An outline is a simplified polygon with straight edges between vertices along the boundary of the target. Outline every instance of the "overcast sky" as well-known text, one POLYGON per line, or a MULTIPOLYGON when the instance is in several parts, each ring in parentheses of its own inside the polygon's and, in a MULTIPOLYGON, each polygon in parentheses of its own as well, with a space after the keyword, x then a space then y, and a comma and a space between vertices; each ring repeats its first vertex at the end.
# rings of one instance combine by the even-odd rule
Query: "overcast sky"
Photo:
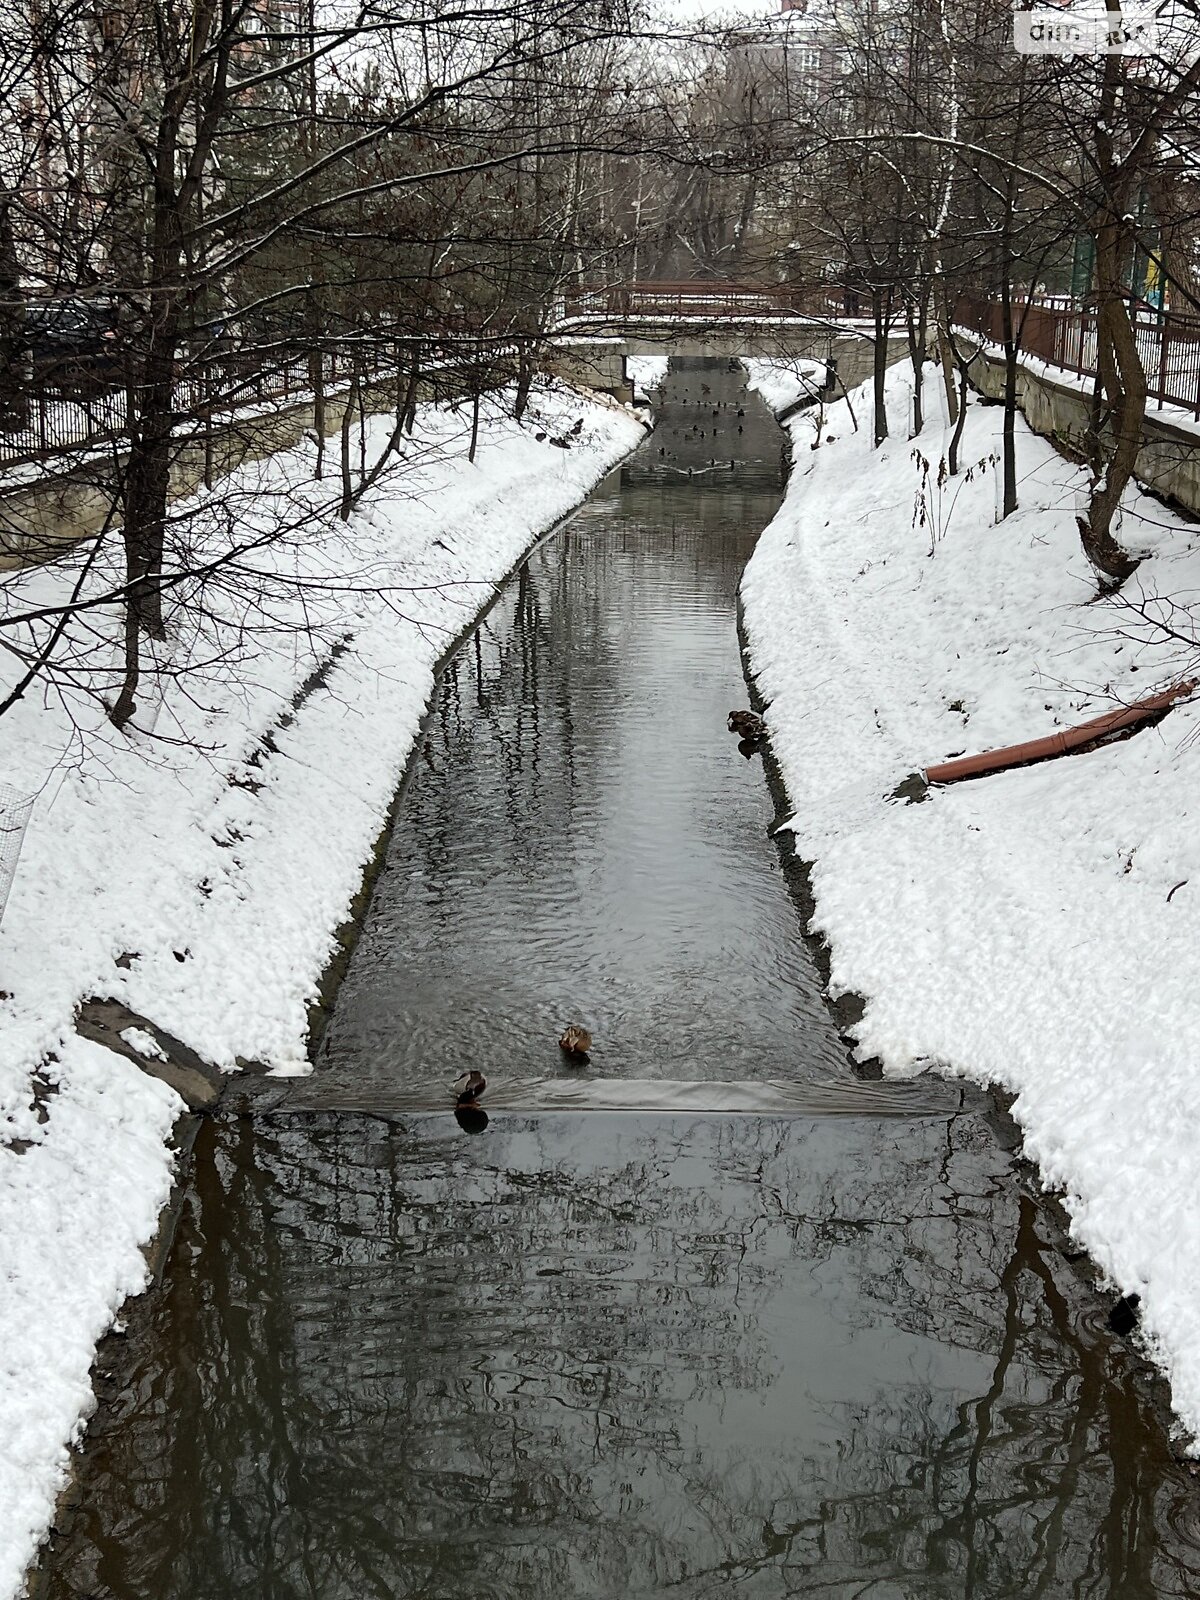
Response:
POLYGON ((656 9, 666 21, 682 24, 691 24, 710 15, 758 16, 763 17, 775 14, 779 9, 779 0, 656 0, 656 9))

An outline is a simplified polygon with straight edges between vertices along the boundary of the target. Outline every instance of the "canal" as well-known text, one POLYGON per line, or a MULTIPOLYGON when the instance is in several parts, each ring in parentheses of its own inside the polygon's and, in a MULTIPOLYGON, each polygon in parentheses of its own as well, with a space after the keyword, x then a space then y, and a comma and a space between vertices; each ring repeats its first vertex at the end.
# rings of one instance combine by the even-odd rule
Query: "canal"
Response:
POLYGON ((804 873, 768 835, 777 810, 759 758, 741 753, 724 720, 747 701, 736 630, 738 577, 782 493, 781 434, 729 363, 673 362, 654 435, 524 567, 448 666, 313 1076, 247 1089, 202 1128, 164 1286, 141 1307, 80 1467, 81 1506, 45 1563, 39 1593, 61 1600, 365 1600, 540 1600, 811 1596, 882 1599, 1200 1595, 1200 1520, 1192 1481, 1172 1457, 1152 1387, 1013 1153, 1013 1127, 982 1092, 933 1080, 887 1085, 857 1073, 831 1019, 803 929, 804 873), (486 1114, 455 1119, 449 1083, 467 1067, 487 1074, 486 1114), (569 1066, 555 1042, 568 1021, 596 1036, 589 1065, 569 1066))

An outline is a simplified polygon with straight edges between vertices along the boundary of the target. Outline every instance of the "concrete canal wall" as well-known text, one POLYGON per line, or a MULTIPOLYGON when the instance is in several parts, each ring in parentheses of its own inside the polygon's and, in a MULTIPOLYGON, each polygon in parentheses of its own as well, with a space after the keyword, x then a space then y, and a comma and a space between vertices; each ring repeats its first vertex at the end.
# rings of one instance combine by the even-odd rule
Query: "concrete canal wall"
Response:
MULTIPOLYGON (((51 559, 66 545, 97 534, 114 514, 114 502, 127 455, 118 445, 98 447, 62 471, 34 465, 0 474, 0 570, 10 570, 35 561, 51 559)), ((206 466, 213 480, 226 477, 241 467, 294 447, 315 427, 315 407, 312 397, 274 404, 271 409, 238 416, 213 426, 208 441, 201 436, 177 449, 171 471, 171 495, 175 500, 194 492, 205 480, 206 466)), ((325 437, 338 434, 349 398, 349 385, 343 383, 325 396, 325 437)), ((369 412, 392 410, 395 404, 394 382, 364 387, 364 407, 369 412)))
MULTIPOLYGON (((1172 501, 1194 515, 1200 515, 1200 424, 1189 424, 1183 413, 1148 410, 1142 427, 1143 441, 1137 460, 1136 476, 1146 488, 1172 501)), ((1090 406, 1089 379, 1055 371, 1039 363, 1020 364, 1018 380, 1018 403, 1028 423, 1035 431, 1076 451, 1081 450, 1088 423, 1090 406)), ((1001 354, 983 349, 969 364, 968 371, 973 387, 992 400, 1003 399, 1004 363, 1001 354)))

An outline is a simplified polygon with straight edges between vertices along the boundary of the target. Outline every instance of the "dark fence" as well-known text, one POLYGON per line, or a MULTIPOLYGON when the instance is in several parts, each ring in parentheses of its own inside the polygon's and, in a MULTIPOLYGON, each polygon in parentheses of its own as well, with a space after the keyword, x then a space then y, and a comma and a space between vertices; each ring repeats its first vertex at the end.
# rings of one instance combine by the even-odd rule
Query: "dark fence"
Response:
MULTIPOLYGON (((8 427, 0 423, 0 469, 123 449, 128 436, 128 395, 124 388, 108 387, 81 367, 69 381, 25 387, 8 427)), ((260 411, 271 403, 299 402, 313 392, 308 357, 266 364, 250 351, 221 360, 196 364, 182 371, 174 385, 173 410, 180 433, 234 424, 239 416, 260 411)), ((356 357, 335 351, 322 357, 322 383, 327 388, 334 388, 351 378, 356 357)), ((368 365, 358 358, 359 376, 367 382, 386 371, 395 372, 396 359, 374 354, 368 365)))
POLYGON ((563 295, 559 310, 559 321, 598 320, 633 317, 719 321, 789 317, 839 317, 850 314, 841 293, 782 285, 760 285, 701 280, 631 282, 618 285, 584 284, 573 286, 563 295))
MULTIPOLYGON (((1148 382, 1150 398, 1160 409, 1167 404, 1179 406, 1200 419, 1200 318, 1183 316, 1140 305, 1133 307, 1134 336, 1148 382)), ((1082 377, 1095 377, 1097 353, 1096 311, 1062 299, 1014 303, 1013 314, 1022 352, 1082 377)), ((965 295, 957 302, 955 322, 997 344, 1002 342, 1002 309, 998 301, 965 295)))

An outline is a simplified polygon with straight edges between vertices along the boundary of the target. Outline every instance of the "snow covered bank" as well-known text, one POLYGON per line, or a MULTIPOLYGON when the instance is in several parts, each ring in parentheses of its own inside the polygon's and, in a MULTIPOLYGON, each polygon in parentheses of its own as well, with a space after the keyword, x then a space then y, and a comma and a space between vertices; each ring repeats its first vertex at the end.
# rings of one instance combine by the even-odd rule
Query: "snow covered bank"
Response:
POLYGON ((640 356, 627 356, 625 362, 626 372, 634 391, 635 398, 644 403, 650 403, 653 391, 660 387, 665 378, 669 363, 669 355, 644 355, 640 356))
MULTIPOLYGON (((89 1369, 95 1342, 146 1276, 142 1253, 172 1181, 168 1134, 183 1104, 173 1092, 72 1030, 78 1002, 93 995, 120 999, 223 1069, 251 1060, 284 1072, 304 1070, 307 1011, 408 757, 440 658, 539 533, 571 509, 644 434, 627 412, 558 387, 538 389, 523 427, 488 402, 475 463, 466 461, 470 418, 425 409, 404 470, 382 478, 347 524, 330 516, 331 483, 315 484, 312 445, 246 469, 199 507, 191 536, 202 551, 238 551, 238 569, 206 581, 204 622, 176 621, 168 665, 191 667, 138 722, 154 731, 116 735, 86 687, 27 697, 0 719, 0 775, 25 793, 41 790, 0 936, 0 1477, 0 1598, 14 1595, 49 1517, 67 1462, 66 1444, 90 1402, 89 1369)), ((2 587, 9 614, 111 581, 118 569, 106 553, 82 576, 83 550, 56 568, 11 576, 2 587)), ((108 610, 80 619, 76 659, 90 671, 112 665, 114 620, 108 610)), ((386 418, 374 421, 366 455, 372 460, 389 431, 386 418)))
POLYGON ((826 366, 824 362, 799 357, 790 359, 745 358, 743 363, 748 373, 749 387, 758 391, 767 405, 779 415, 798 403, 815 399, 826 379, 826 366))
POLYGON ((1194 1449, 1200 1423, 1200 1123, 1195 1061, 1200 1028, 1200 834, 1191 815, 1200 789, 1200 704, 1183 705, 1158 726, 1093 752, 932 792, 920 805, 888 798, 905 775, 941 759, 1039 736, 1141 697, 1195 667, 1195 651, 1154 622, 1194 631, 1169 597, 1185 601, 1200 588, 1200 530, 1135 492, 1124 506, 1123 542, 1147 556, 1122 598, 1099 604, 1072 519, 1082 475, 1018 420, 1021 512, 999 525, 994 521, 1000 409, 972 406, 963 445, 964 474, 937 486, 946 436, 938 422, 909 442, 910 375, 890 375, 891 442, 871 449, 869 396, 856 395, 857 433, 844 402, 827 409, 821 447, 812 411, 791 421, 795 465, 786 501, 749 564, 742 589, 752 660, 792 804, 799 853, 814 864, 815 926, 830 942, 833 992, 865 996, 857 1048, 897 1075, 931 1067, 1011 1089, 1027 1149, 1048 1186, 1062 1189, 1076 1235, 1121 1290, 1141 1293, 1146 1346, 1170 1376, 1177 1413, 1194 1449))

